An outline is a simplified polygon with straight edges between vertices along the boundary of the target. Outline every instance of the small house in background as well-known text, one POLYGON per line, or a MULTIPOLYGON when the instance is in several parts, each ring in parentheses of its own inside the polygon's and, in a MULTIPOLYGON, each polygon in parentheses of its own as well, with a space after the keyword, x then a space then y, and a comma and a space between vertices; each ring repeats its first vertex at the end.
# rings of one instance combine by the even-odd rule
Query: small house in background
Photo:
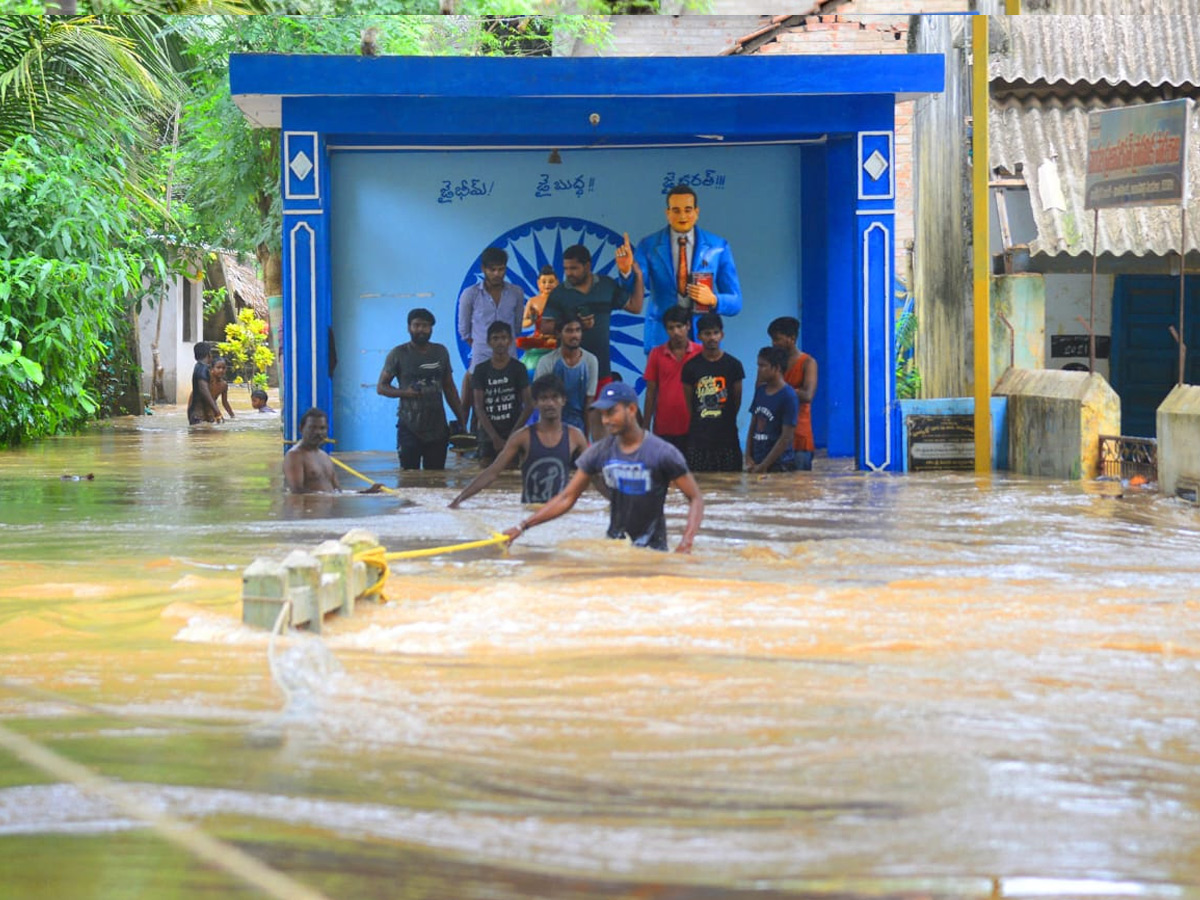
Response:
POLYGON ((244 308, 251 308, 259 318, 269 321, 264 287, 253 263, 240 262, 236 254, 220 252, 210 254, 205 266, 188 267, 200 277, 193 278, 176 276, 169 281, 162 303, 144 306, 138 316, 139 348, 142 369, 141 392, 153 404, 185 404, 191 389, 190 378, 194 361, 194 346, 202 340, 217 342, 225 339, 225 325, 236 320, 238 312, 244 308), (210 317, 205 316, 205 293, 225 289, 225 300, 210 317))
MULTIPOLYGON (((1154 437, 1156 410, 1178 380, 1178 347, 1169 329, 1179 322, 1181 253, 1184 267, 1184 341, 1191 349, 1200 345, 1200 235, 1194 224, 1198 207, 1193 195, 1200 183, 1200 117, 1194 115, 1186 153, 1193 198, 1187 208, 1187 237, 1183 238, 1180 208, 1139 206, 1100 210, 1098 234, 1094 229, 1095 211, 1085 207, 1089 112, 1195 96, 1200 86, 1200 16, 1122 16, 1115 7, 1098 16, 1035 15, 1011 17, 994 24, 990 71, 991 112, 990 137, 992 248, 996 281, 992 304, 1018 281, 1043 324, 1035 343, 1044 368, 1087 371, 1089 362, 1089 321, 1093 316, 1093 261, 1095 265, 1094 329, 1096 334, 1095 371, 1107 378, 1121 399, 1122 434, 1154 437)), ((1184 382, 1200 383, 1200 355, 1190 350, 1184 382)))
POLYGON ((252 258, 242 261, 233 253, 218 253, 208 263, 205 280, 205 291, 216 291, 225 288, 225 301, 206 318, 204 329, 205 339, 214 342, 225 341, 225 326, 235 321, 239 312, 245 308, 251 308, 259 319, 269 322, 268 304, 265 295, 264 285, 258 274, 257 267, 252 258))

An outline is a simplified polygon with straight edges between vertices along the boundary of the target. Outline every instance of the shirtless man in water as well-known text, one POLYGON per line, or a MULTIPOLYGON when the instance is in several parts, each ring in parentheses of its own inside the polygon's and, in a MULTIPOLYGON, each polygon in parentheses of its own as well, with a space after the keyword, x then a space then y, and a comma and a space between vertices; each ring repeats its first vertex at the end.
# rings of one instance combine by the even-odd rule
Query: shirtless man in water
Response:
MULTIPOLYGON (((286 453, 283 466, 287 490, 293 493, 320 493, 337 492, 341 490, 332 459, 321 449, 328 436, 328 418, 321 409, 314 407, 305 412, 300 420, 301 435, 299 442, 286 453)), ((376 483, 359 493, 377 493, 382 491, 383 485, 376 483)))

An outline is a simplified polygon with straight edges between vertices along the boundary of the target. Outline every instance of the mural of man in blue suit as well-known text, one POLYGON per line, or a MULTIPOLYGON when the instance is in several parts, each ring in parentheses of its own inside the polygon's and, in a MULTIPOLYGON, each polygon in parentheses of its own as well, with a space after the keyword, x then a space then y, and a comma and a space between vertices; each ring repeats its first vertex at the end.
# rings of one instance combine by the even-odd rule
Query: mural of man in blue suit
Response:
MULTIPOLYGON (((678 304, 698 315, 713 312, 723 316, 734 316, 742 310, 741 288, 731 248, 725 239, 697 227, 699 204, 694 190, 686 185, 675 185, 666 197, 666 215, 668 227, 648 235, 638 242, 634 255, 643 273, 649 298, 645 310, 644 350, 647 354, 654 347, 666 342, 668 337, 661 316, 670 306, 678 304)), ((627 283, 633 266, 619 253, 617 260, 622 283, 627 283)))

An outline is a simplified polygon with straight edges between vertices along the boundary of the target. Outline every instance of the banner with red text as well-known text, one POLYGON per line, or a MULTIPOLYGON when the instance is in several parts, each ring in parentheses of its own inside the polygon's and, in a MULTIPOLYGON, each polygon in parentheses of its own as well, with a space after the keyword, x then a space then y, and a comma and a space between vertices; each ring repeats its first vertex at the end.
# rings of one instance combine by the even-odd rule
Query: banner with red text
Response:
POLYGON ((1187 138, 1193 101, 1185 99, 1096 111, 1089 112, 1085 207, 1089 209, 1159 205, 1184 205, 1187 201, 1187 138))

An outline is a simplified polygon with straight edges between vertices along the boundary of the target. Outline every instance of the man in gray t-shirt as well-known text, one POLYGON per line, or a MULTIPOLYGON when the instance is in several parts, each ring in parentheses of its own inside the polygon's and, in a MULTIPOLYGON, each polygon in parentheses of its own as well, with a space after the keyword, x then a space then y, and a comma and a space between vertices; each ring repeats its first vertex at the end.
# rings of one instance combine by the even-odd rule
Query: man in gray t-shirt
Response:
POLYGON ((394 347, 388 354, 377 383, 377 394, 398 398, 397 423, 397 447, 402 469, 440 470, 445 468, 450 432, 446 418, 443 397, 460 422, 465 420, 458 391, 453 379, 449 354, 445 346, 430 341, 435 318, 429 310, 418 308, 407 314, 410 342, 394 347))
POLYGON ((666 526, 663 511, 668 485, 675 485, 689 502, 687 524, 676 552, 689 553, 703 516, 703 499, 680 451, 662 439, 643 430, 638 423, 637 393, 630 384, 615 382, 603 388, 592 407, 602 412, 603 423, 608 436, 594 444, 578 458, 576 471, 565 488, 528 519, 504 532, 512 541, 533 526, 560 516, 571 509, 586 488, 592 475, 601 474, 611 494, 610 521, 607 533, 610 538, 629 538, 634 545, 660 550, 667 550, 666 526))

